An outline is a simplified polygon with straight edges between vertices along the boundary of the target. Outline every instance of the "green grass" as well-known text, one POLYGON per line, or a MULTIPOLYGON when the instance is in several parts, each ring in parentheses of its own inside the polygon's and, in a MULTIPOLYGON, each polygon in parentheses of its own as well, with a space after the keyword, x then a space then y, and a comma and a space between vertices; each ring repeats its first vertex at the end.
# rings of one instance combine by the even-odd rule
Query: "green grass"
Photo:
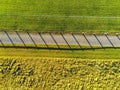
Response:
MULTIPOLYGON (((3 90, 61 90, 113 90, 120 89, 120 54, 119 56, 120 49, 110 49, 80 50, 49 50, 41 49, 43 50, 31 49, 26 49, 0 48, 0 89, 3 90)), ((116 32, 120 32, 120 9, 119 0, 112 0, 108 2, 108 0, 90 0, 92 1, 84 0, 28 0, 0 0, 0 30, 6 30, 10 31, 19 30, 42 31, 46 32, 50 31, 59 32, 87 32, 91 33, 116 32)), ((50 46, 53 47, 55 46, 50 46)))
POLYGON ((27 58, 32 57, 30 58, 38 57, 36 58, 43 57, 58 58, 72 58, 87 59, 109 59, 107 60, 111 59, 109 60, 116 59, 120 59, 120 54, 119 56, 120 49, 107 49, 103 50, 105 49, 88 50, 46 50, 42 49, 44 50, 30 49, 12 49, 14 48, 9 49, 11 48, 3 49, 1 47, 0 52, 0 57, 20 57, 18 58, 22 57, 27 58))
POLYGON ((120 18, 113 18, 115 17, 119 17, 120 15, 120 9, 119 11, 120 5, 119 6, 120 1, 118 0, 112 0, 108 2, 108 0, 99 0, 101 1, 95 0, 90 0, 92 1, 84 0, 59 0, 34 0, 3 0, 5 1, 0 1, 0 30, 30 30, 43 31, 48 32, 46 31, 65 32, 110 32, 119 32, 120 26, 119 24, 120 18), (85 16, 83 17, 75 17, 77 16, 85 16), (95 18, 91 17, 88 16, 95 16, 95 18))

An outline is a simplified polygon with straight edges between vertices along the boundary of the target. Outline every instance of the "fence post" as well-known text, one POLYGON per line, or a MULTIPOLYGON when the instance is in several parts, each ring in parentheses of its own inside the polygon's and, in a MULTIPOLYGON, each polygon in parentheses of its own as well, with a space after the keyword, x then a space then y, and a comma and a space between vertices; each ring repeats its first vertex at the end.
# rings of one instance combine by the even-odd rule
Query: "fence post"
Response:
POLYGON ((37 45, 32 37, 28 31, 27 33, 28 35, 36 48, 38 48, 37 45))
POLYGON ((49 33, 51 37, 59 49, 60 49, 60 47, 52 34, 53 33, 49 33))
POLYGON ((72 49, 68 42, 65 38, 63 34, 61 33, 60 33, 63 39, 66 43, 70 49, 72 49))
POLYGON ((72 36, 77 43, 82 50, 82 47, 79 42, 78 40, 72 32, 72 36))
POLYGON ((112 46, 113 47, 115 48, 114 44, 112 42, 109 38, 106 32, 105 35, 105 36, 109 42, 112 46))
POLYGON ((117 32, 116 34, 117 37, 120 41, 120 38, 117 32))
POLYGON ((8 31, 4 31, 11 43, 15 48, 15 45, 13 41, 7 32, 8 31))
POLYGON ((120 42, 120 38, 118 33, 116 33, 116 36, 120 42))
POLYGON ((38 32, 39 35, 42 40, 46 46, 48 49, 49 47, 41 34, 41 33, 38 32))
POLYGON ((87 38, 84 33, 82 33, 84 37, 88 43, 91 48, 93 49, 93 47, 87 38))
POLYGON ((25 47, 26 47, 26 45, 19 33, 16 31, 15 31, 17 35, 25 47))
POLYGON ((92 35, 94 35, 98 42, 101 46, 103 49, 104 47, 95 33, 92 35))

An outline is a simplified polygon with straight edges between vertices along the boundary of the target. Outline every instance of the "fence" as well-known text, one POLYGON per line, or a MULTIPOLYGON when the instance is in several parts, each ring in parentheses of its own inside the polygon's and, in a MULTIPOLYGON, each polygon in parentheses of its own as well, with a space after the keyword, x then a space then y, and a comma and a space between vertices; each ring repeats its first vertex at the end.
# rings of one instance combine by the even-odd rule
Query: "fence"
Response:
POLYGON ((25 32, 18 31, 14 31, 10 32, 6 31, 0 31, 0 47, 7 48, 27 48, 48 49, 59 49, 70 50, 74 49, 78 50, 87 49, 91 49, 104 48, 102 49, 109 48, 116 48, 120 47, 120 38, 118 34, 112 35, 104 34, 100 35, 92 34, 87 34, 81 33, 83 34, 67 33, 54 33, 48 32, 50 33, 33 32, 23 31, 25 32))

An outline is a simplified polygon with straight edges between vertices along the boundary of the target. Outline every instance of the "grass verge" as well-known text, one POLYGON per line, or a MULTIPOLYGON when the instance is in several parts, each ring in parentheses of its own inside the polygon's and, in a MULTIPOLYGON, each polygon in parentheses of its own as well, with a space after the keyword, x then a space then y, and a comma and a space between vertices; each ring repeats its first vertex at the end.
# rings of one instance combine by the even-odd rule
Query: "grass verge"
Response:
POLYGON ((98 49, 92 50, 94 49, 88 50, 54 50, 48 49, 50 50, 42 49, 43 50, 39 49, 22 49, 16 48, 18 49, 9 48, 3 49, 5 48, 0 48, 0 57, 25 57, 23 58, 27 57, 25 58, 30 57, 45 57, 60 58, 73 58, 88 59, 118 59, 120 58, 119 51, 120 53, 120 49, 115 49, 111 48, 105 49, 98 49))

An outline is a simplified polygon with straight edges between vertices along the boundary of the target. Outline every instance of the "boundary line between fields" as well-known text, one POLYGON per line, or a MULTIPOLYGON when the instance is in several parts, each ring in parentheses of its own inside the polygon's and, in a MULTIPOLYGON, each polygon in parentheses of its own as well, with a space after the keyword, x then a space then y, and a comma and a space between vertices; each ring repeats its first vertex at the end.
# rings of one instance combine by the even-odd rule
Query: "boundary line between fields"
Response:
POLYGON ((78 16, 72 15, 74 16, 70 15, 72 16, 66 15, 49 15, 35 14, 31 15, 33 14, 29 15, 31 14, 28 15, 26 14, 0 14, 0 16, 15 16, 28 17, 26 16, 31 17, 50 17, 54 18, 52 17, 63 18, 94 18, 107 19, 120 19, 120 16, 78 16))

